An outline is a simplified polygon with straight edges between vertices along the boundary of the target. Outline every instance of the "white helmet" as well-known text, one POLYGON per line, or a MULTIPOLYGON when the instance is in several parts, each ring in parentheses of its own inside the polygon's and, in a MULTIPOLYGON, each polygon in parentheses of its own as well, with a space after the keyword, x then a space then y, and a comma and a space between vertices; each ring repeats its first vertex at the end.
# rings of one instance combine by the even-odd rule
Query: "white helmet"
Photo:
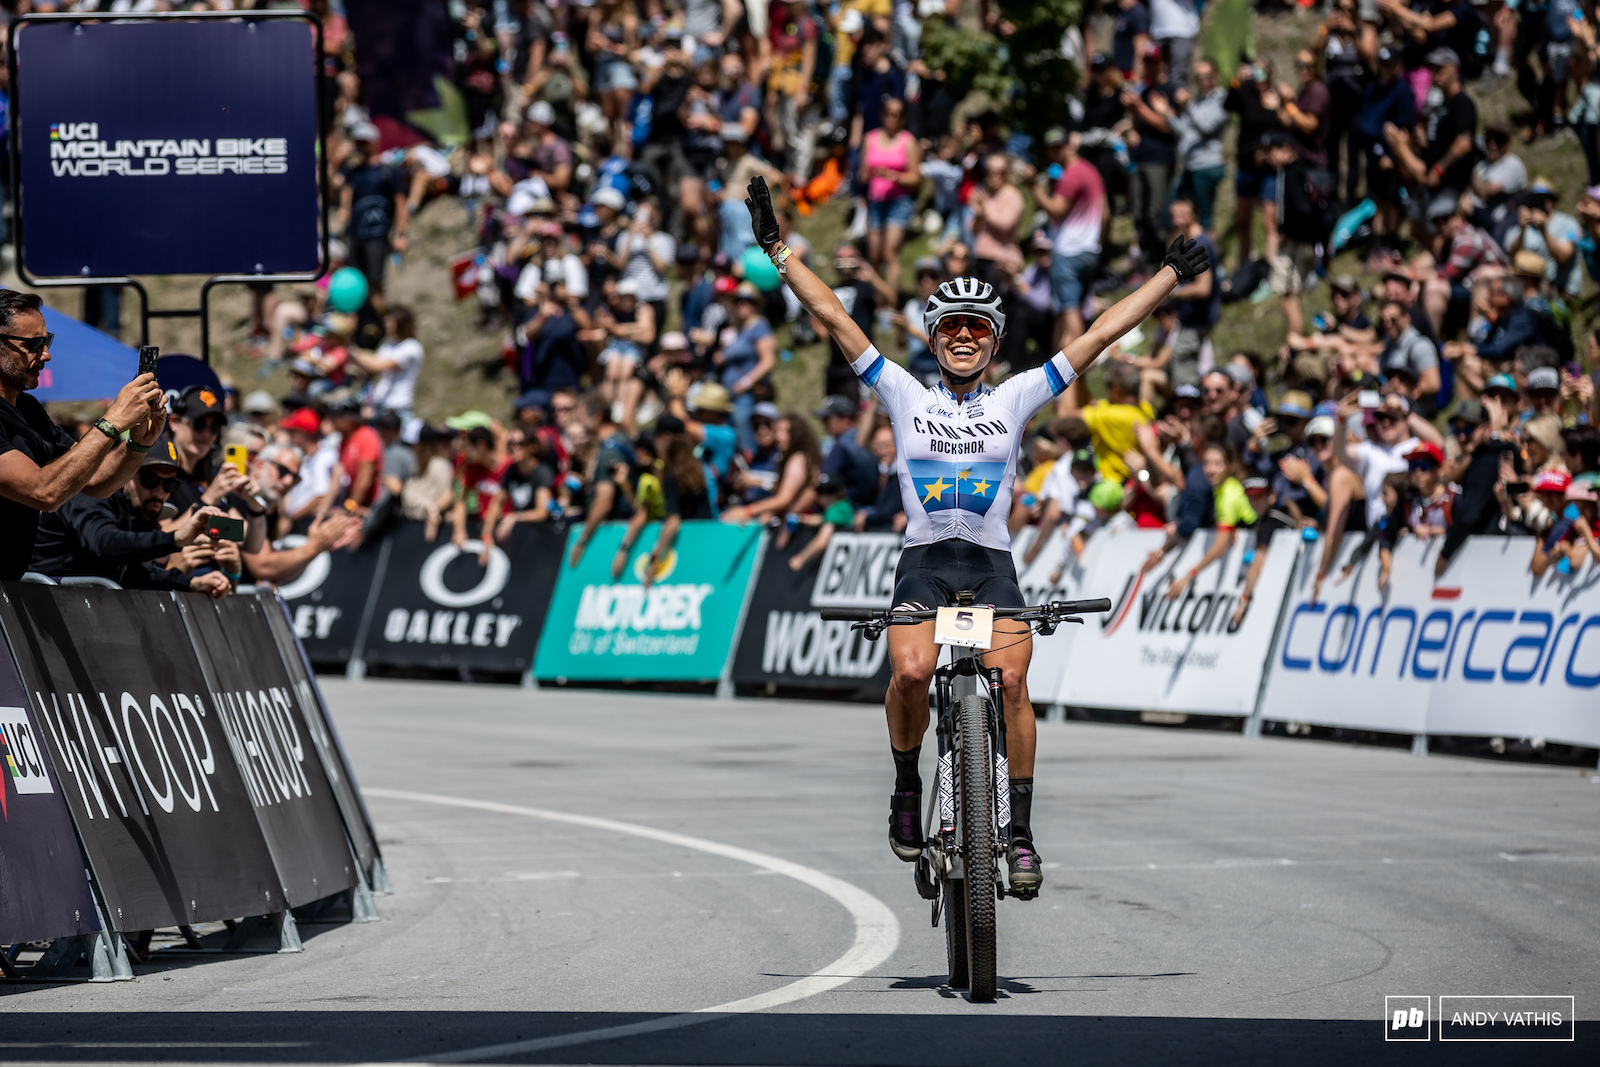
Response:
POLYGON ((1005 316, 1001 308, 1000 296, 993 286, 974 277, 961 277, 943 282, 927 300, 924 311, 925 333, 931 339, 940 320, 949 315, 967 313, 981 316, 993 323, 997 337, 1005 331, 1005 316))

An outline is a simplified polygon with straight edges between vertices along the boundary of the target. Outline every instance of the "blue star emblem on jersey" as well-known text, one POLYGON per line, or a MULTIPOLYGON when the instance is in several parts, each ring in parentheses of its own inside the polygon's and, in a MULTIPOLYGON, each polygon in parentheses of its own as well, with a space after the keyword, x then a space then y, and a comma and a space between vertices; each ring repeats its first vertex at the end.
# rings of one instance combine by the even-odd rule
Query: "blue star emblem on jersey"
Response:
POLYGON ((937 460, 907 460, 907 467, 919 501, 924 511, 930 512, 957 509, 980 515, 986 514, 1004 477, 1006 464, 937 460))

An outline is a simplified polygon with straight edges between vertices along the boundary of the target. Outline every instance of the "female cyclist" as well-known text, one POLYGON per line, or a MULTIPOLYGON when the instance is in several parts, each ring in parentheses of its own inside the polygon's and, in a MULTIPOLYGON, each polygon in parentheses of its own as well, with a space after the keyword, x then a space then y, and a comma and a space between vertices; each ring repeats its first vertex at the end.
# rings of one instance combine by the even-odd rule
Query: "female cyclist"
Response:
MULTIPOLYGON (((953 604, 957 591, 974 590, 978 603, 1024 608, 1011 555, 1007 521, 1020 443, 1034 412, 1058 395, 1111 344, 1143 320, 1179 285, 1208 270, 1207 252, 1196 241, 1179 236, 1152 280, 1098 316, 1093 326, 1045 364, 991 388, 980 381, 995 353, 1006 324, 997 292, 988 284, 967 276, 943 282, 927 301, 923 319, 942 373, 939 386, 928 388, 878 352, 828 286, 795 258, 782 242, 766 184, 759 175, 750 182, 746 202, 756 240, 782 273, 800 303, 824 325, 890 415, 897 447, 896 467, 908 520, 893 596, 894 605, 928 609, 953 604)), ((888 630, 892 677, 885 703, 897 780, 891 797, 890 842, 895 854, 909 863, 922 853, 919 752, 929 721, 928 691, 938 654, 930 622, 888 630)), ((1043 878, 1030 827, 1036 725, 1026 686, 1032 639, 1025 623, 996 621, 1000 647, 984 656, 984 664, 1001 668, 1011 793, 1012 839, 1007 853, 1011 889, 1035 892, 1043 878)))

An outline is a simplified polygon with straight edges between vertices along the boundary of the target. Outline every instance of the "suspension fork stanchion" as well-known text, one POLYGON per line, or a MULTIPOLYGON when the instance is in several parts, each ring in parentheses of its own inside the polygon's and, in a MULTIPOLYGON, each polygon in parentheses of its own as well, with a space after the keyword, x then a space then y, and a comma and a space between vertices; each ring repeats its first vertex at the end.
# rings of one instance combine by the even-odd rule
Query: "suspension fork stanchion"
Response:
POLYGON ((936 672, 937 715, 936 732, 938 748, 938 779, 939 833, 941 844, 948 851, 952 845, 955 828, 954 807, 954 775, 952 715, 953 704, 951 680, 947 671, 936 672))
POLYGON ((998 667, 989 667, 987 671, 990 688, 990 710, 994 720, 991 735, 994 739, 993 785, 996 813, 996 844, 1003 850, 1009 846, 1011 815, 1010 809, 1008 755, 1004 706, 1003 673, 998 667))

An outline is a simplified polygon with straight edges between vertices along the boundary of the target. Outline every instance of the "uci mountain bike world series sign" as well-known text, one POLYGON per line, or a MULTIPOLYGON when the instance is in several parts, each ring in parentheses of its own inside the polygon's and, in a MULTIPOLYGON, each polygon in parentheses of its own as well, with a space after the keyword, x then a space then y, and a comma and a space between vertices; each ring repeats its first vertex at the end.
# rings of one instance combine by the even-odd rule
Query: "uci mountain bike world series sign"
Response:
POLYGON ((321 262, 316 36, 311 23, 298 19, 257 20, 46 21, 22 23, 16 31, 16 92, 13 136, 19 164, 23 266, 33 275, 95 277, 147 274, 240 274, 313 272, 321 262))

